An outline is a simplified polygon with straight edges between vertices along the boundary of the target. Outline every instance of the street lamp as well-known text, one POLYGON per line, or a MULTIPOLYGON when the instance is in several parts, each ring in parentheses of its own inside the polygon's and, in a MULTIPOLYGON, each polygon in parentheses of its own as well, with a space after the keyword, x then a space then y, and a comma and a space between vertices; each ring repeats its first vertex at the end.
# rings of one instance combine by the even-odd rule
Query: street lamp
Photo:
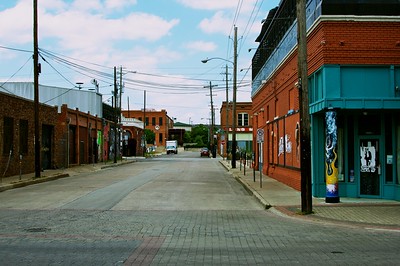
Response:
POLYGON ((237 82, 237 27, 234 27, 234 60, 233 62, 229 60, 219 57, 214 57, 205 59, 200 62, 205 63, 206 63, 211 60, 217 59, 225 61, 230 63, 233 64, 233 99, 232 110, 233 115, 232 136, 232 159, 231 164, 232 168, 236 168, 236 126, 237 122, 236 113, 236 104, 237 82))
POLYGON ((228 62, 232 64, 233 64, 235 63, 231 61, 220 57, 213 57, 211 58, 207 58, 203 60, 200 61, 203 63, 207 63, 209 61, 216 59, 222 60, 228 62))

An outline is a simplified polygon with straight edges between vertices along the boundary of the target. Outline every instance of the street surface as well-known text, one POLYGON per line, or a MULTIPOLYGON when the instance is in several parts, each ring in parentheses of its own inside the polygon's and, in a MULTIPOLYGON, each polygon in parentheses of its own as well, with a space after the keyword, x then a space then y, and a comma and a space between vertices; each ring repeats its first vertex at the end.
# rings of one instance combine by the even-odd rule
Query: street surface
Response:
POLYGON ((222 167, 217 159, 203 158, 195 151, 162 156, 95 172, 82 174, 0 193, 0 265, 290 265, 294 264, 307 265, 398 265, 400 261, 400 235, 398 231, 382 230, 369 230, 357 227, 332 225, 284 216, 272 210, 266 210, 222 167))

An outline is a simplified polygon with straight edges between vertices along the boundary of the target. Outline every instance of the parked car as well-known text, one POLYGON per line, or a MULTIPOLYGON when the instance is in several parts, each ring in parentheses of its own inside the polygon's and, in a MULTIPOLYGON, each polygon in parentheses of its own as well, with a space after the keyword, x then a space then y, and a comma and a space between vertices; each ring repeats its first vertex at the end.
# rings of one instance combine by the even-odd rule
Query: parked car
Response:
POLYGON ((209 149, 207 148, 202 148, 200 151, 200 155, 201 157, 205 156, 209 157, 210 155, 209 149))

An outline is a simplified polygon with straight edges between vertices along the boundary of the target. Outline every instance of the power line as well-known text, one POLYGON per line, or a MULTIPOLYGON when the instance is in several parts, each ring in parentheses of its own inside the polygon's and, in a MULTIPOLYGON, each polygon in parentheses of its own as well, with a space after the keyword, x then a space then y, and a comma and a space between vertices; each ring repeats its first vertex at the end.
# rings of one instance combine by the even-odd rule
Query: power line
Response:
POLYGON ((0 45, 0 48, 14 51, 24 52, 29 53, 33 53, 33 52, 32 50, 28 50, 22 49, 14 48, 3 46, 0 45))
POLYGON ((15 94, 11 92, 2 86, 9 82, 9 80, 10 80, 23 68, 24 68, 25 65, 29 62, 30 62, 30 61, 32 57, 30 56, 26 62, 12 75, 4 82, 0 85, 0 87, 4 89, 6 91, 11 94, 15 94))

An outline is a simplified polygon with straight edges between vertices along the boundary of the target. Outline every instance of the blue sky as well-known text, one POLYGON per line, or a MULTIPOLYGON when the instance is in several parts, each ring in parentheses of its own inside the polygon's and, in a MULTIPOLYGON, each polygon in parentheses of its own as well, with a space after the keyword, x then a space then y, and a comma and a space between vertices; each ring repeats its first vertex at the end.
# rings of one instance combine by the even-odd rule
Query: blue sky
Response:
MULTIPOLYGON (((203 58, 218 57, 233 61, 233 28, 235 24, 238 28, 238 85, 237 101, 250 101, 251 61, 254 51, 248 52, 249 48, 258 47, 254 41, 261 29, 261 20, 267 16, 269 10, 279 4, 279 0, 105 0, 39 0, 39 46, 41 53, 42 72, 39 79, 40 84, 70 88, 76 86, 76 82, 83 82, 83 89, 94 88, 90 81, 95 78, 99 83, 104 102, 111 97, 113 66, 123 67, 123 77, 124 91, 122 98, 122 109, 128 109, 128 96, 130 109, 143 109, 143 91, 146 90, 146 107, 157 110, 166 109, 170 117, 176 118, 178 122, 207 124, 210 117, 210 99, 208 85, 210 81, 219 87, 214 87, 213 98, 217 124, 219 124, 219 108, 225 99, 225 65, 229 66, 229 99, 232 100, 232 65, 222 60, 211 60, 206 64, 200 63, 203 58)), ((33 81, 33 71, 31 58, 33 45, 32 28, 32 0, 22 0, 16 1, 2 0, 0 4, 0 60, 0 81, 33 81)))

